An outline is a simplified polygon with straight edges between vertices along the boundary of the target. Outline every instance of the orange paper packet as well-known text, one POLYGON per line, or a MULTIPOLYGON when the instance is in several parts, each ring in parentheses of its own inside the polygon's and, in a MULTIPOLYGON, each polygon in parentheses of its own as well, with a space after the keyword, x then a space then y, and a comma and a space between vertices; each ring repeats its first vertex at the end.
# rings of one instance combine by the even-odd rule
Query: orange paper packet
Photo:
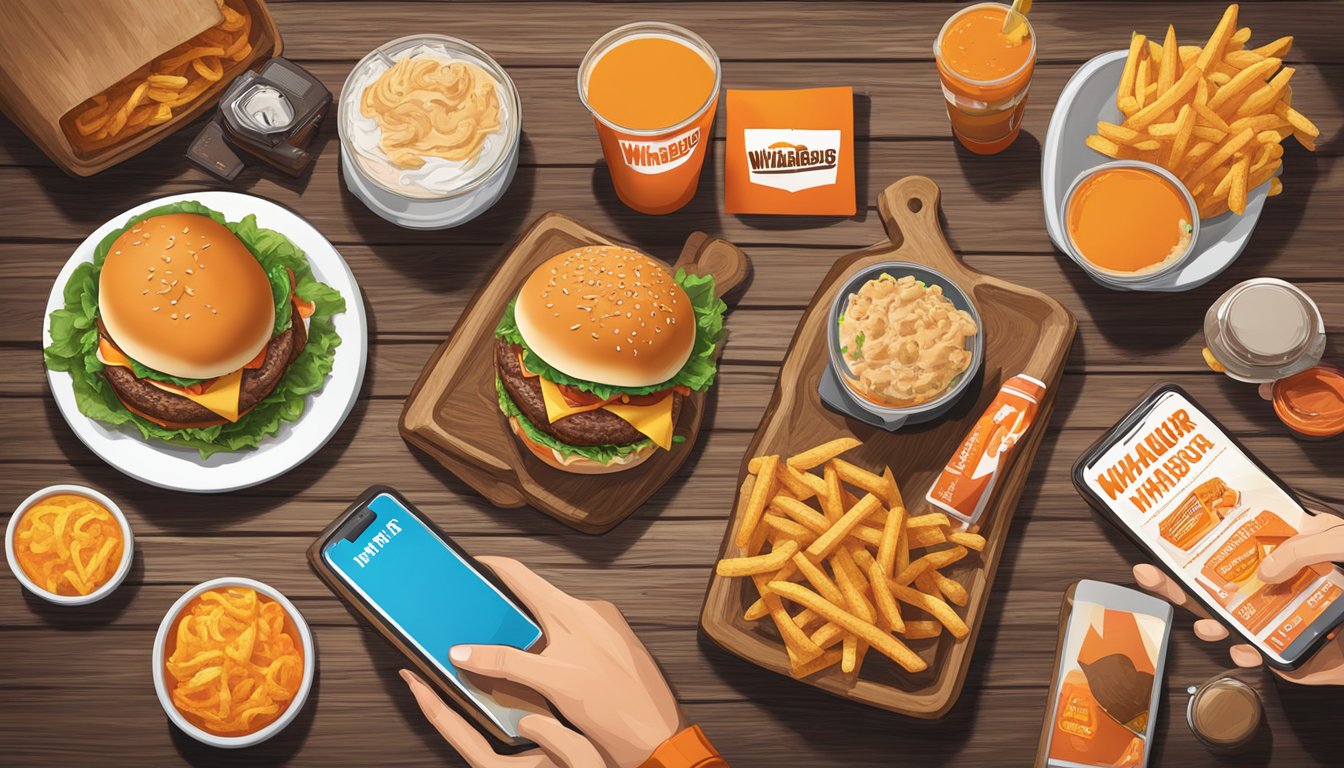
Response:
POLYGON ((727 90, 727 155, 725 171, 725 210, 730 213, 852 216, 857 212, 853 150, 853 93, 849 86, 798 90, 727 90))

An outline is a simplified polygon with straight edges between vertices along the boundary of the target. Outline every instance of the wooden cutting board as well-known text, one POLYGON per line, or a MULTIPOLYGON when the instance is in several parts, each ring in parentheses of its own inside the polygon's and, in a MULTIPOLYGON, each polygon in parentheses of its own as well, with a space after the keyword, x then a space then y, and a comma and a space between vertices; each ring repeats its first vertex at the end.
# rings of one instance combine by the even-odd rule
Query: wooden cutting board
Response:
MULTIPOLYGON (((790 455, 832 438, 854 435, 865 444, 845 458, 870 469, 893 468, 912 515, 932 511, 923 496, 963 438, 1008 378, 1023 372, 1044 381, 1048 388, 1036 418, 1000 479, 980 527, 988 542, 979 557, 969 557, 943 572, 967 587, 968 606, 959 610, 972 632, 959 643, 944 632, 937 640, 911 641, 908 645, 930 665, 926 672, 911 674, 871 652, 856 681, 834 667, 802 681, 836 695, 913 717, 936 718, 946 713, 960 693, 1017 502, 1051 414, 1076 326, 1073 316, 1055 300, 1037 291, 974 271, 952 253, 938 222, 940 190, 930 178, 911 176, 890 185, 879 198, 879 211, 889 239, 838 260, 821 283, 796 331, 769 406, 743 460, 739 475, 745 479, 750 458, 767 454, 790 455), (872 263, 893 259, 923 264, 951 278, 973 299, 983 322, 985 357, 982 371, 952 410, 939 420, 889 433, 829 410, 820 402, 817 383, 829 364, 825 328, 833 298, 851 273, 872 263)), ((700 625, 708 636, 731 653, 786 676, 790 663, 772 622, 746 622, 742 613, 758 597, 750 580, 710 577, 700 625)), ((725 534, 719 557, 741 556, 734 539, 741 520, 734 514, 725 534)))
MULTIPOLYGON (((660 451, 634 468, 609 474, 583 475, 565 472, 546 465, 519 444, 498 407, 494 370, 495 330, 505 308, 535 268, 550 257, 585 244, 623 244, 562 214, 551 212, 543 215, 518 241, 464 311, 450 338, 432 354, 404 407, 400 427, 404 438, 430 455, 497 506, 507 508, 529 505, 583 532, 594 534, 605 532, 630 515, 675 473, 693 450, 705 408, 706 392, 684 397, 675 433, 686 438, 670 451, 660 451)), ((715 276, 717 295, 724 296, 745 280, 749 265, 741 249, 724 240, 696 232, 689 237, 672 269, 715 276)))
POLYGON ((91 175, 143 151, 214 105, 231 80, 259 59, 279 55, 282 48, 281 38, 262 0, 244 0, 253 21, 249 38, 254 52, 241 62, 228 64, 223 77, 167 122, 84 157, 69 142, 60 123, 65 114, 163 53, 224 20, 214 0, 10 0, 4 5, 5 21, 0 26, 0 109, 63 170, 78 175, 91 175))

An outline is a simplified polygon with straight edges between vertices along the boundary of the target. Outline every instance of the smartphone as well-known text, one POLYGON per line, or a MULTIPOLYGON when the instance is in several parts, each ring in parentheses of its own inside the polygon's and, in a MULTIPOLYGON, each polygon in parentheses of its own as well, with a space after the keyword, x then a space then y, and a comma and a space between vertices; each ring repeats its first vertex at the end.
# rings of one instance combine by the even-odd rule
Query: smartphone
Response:
POLYGON ((527 704, 506 688, 488 690, 454 667, 449 658, 449 649, 458 644, 492 644, 530 650, 542 640, 541 628, 500 581, 474 560, 395 490, 377 485, 367 491, 323 533, 308 554, 320 576, 417 665, 418 669, 496 740, 516 750, 532 746, 518 734, 518 720, 543 706, 536 702, 527 704))
POLYGON ((1073 467, 1073 481, 1080 494, 1097 510, 1128 534, 1158 565, 1208 611, 1257 648, 1270 666, 1295 670, 1324 644, 1331 630, 1344 619, 1344 571, 1330 563, 1307 567, 1283 584, 1267 584, 1258 577, 1259 565, 1272 551, 1301 529, 1310 516, 1296 496, 1179 386, 1162 383, 1148 392, 1127 416, 1081 456, 1073 467))
POLYGON ((1148 764, 1156 721, 1173 613, 1171 604, 1141 592, 1102 582, 1083 580, 1073 587, 1072 604, 1059 647, 1046 727, 1045 766, 1052 768, 1141 768, 1148 764))

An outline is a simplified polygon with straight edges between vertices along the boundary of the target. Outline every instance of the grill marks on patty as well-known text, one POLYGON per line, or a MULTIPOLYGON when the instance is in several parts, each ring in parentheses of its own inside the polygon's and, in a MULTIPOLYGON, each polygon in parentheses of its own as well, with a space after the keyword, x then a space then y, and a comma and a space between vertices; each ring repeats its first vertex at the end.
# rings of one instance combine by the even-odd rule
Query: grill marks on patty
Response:
MULTIPOLYGON (((218 422, 220 418, 218 414, 181 395, 164 390, 136 377, 131 369, 118 366, 105 366, 102 373, 117 395, 131 407, 153 418, 168 422, 187 424, 218 422)), ((307 341, 307 331, 296 307, 291 304, 291 327, 271 339, 262 366, 255 369, 245 369, 241 378, 239 413, 243 414, 273 392, 290 365, 302 351, 307 341)))
MULTIPOLYGON (((549 423, 539 377, 523 377, 516 347, 503 338, 498 338, 496 348, 495 367, 510 397, 529 420, 539 429, 570 445, 581 446, 606 445, 628 445, 648 438, 623 419, 603 409, 598 409, 564 417, 549 423)), ((674 424, 678 421, 681 405, 681 395, 673 393, 672 420, 674 424)))

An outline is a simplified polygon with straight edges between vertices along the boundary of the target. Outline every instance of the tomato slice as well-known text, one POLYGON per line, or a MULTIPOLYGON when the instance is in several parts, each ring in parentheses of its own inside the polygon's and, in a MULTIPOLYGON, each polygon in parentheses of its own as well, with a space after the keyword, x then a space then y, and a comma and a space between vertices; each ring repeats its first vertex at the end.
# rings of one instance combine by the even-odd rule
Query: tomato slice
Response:
POLYGON ((621 403, 639 406, 646 406, 656 404, 675 392, 684 396, 691 394, 689 388, 680 385, 664 390, 642 395, 618 395, 614 397, 604 399, 594 394, 563 385, 557 384, 556 386, 569 404, 576 407, 601 403, 621 403))

